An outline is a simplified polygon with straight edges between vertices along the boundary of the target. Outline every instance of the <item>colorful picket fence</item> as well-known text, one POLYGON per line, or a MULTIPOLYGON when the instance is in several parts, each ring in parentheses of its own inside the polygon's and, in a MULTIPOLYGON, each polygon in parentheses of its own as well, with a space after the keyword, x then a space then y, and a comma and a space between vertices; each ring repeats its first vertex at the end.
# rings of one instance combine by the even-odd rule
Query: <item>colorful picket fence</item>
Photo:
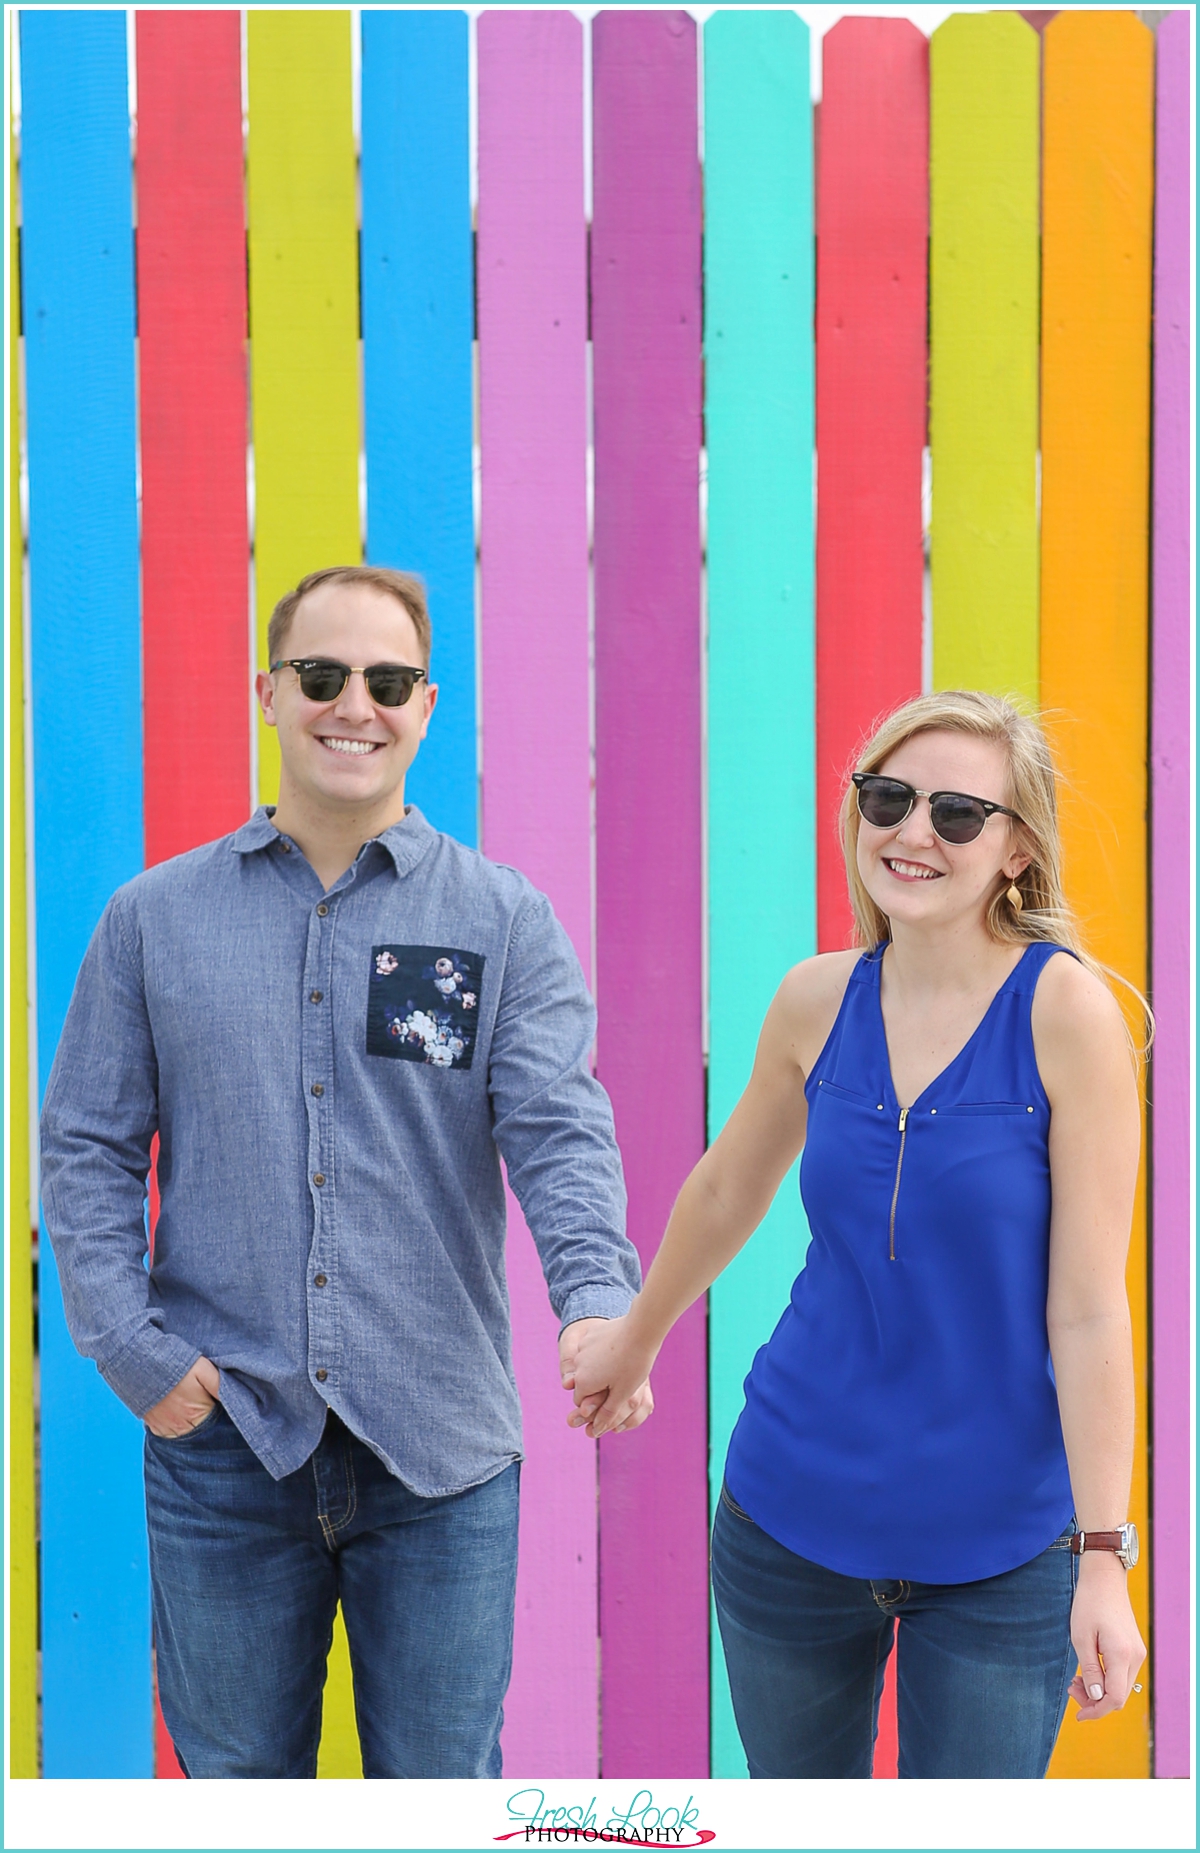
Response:
MULTIPOLYGON (((746 1081, 760 1019, 785 968, 849 931, 833 822, 847 764, 874 717, 927 682, 1015 690, 1048 706, 1067 775, 1068 879, 1099 956, 1153 996, 1159 1036, 1148 1079, 1153 1188, 1140 1199, 1130 1269, 1141 1418, 1134 1504, 1154 1573, 1131 1584, 1154 1652, 1144 1694, 1098 1730, 1064 1735, 1053 1775, 1186 1776, 1190 1762, 1188 1088, 1190 15, 1148 26, 1128 12, 954 14, 927 41, 909 20, 846 17, 824 35, 819 124, 810 110, 810 30, 791 10, 719 9, 699 29, 682 9, 491 10, 362 9, 357 146, 349 9, 136 12, 136 234, 125 11, 21 11, 10 313, 10 1031, 12 1775, 136 1777, 179 1773, 155 1716, 138 1427, 69 1344, 52 1257, 36 1246, 41 1565, 34 1536, 35 1382, 28 1107, 44 1085, 83 947, 110 892, 140 868, 234 827, 274 786, 273 740, 252 722, 248 683, 275 597, 310 567, 365 558, 421 571, 431 590, 440 705, 409 790, 435 824, 522 868, 552 896, 599 997, 598 1073, 611 1093, 629 1181, 632 1236, 648 1261, 676 1188, 746 1081), (591 227, 585 222, 584 31, 591 31, 591 227), (468 135, 473 29, 478 130, 475 244, 468 135), (933 480, 929 573, 923 555, 923 452, 933 480)), ((510 1776, 745 1775, 707 1602, 706 1517, 748 1364, 782 1307, 807 1239, 793 1178, 753 1242, 663 1351, 653 1422, 597 1449, 566 1428, 549 1307, 515 1203, 509 1228, 515 1355, 527 1426, 515 1669, 504 1735, 510 1776)), ((348 1658, 339 1632, 328 1685, 321 1774, 358 1773, 348 1658)))

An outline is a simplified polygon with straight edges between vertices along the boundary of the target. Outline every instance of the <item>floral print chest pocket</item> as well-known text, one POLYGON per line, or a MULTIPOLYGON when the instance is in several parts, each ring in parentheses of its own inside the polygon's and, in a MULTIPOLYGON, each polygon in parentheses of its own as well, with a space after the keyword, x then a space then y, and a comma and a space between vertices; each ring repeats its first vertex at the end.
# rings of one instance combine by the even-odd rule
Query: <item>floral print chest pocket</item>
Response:
POLYGON ((366 1048, 367 1053, 444 1068, 470 1069, 475 1048, 485 956, 453 948, 417 945, 386 945, 372 947, 367 1014, 366 1048))

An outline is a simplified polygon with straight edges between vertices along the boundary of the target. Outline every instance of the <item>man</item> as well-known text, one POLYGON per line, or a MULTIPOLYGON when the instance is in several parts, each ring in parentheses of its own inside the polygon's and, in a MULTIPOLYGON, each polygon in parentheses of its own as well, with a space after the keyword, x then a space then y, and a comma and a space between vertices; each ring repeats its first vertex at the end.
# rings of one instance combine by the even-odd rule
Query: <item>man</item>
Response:
MULTIPOLYGON (((43 1117, 42 1195, 72 1336, 146 1428, 145 1471, 159 1688, 165 1720, 191 1777, 313 1777, 325 1663, 339 1597, 347 1625, 367 1777, 497 1777, 500 1727, 511 1658, 520 1440, 503 1259, 505 1207, 498 1151, 537 1244, 561 1332, 564 1381, 582 1329, 627 1310, 638 1281, 608 1100, 587 1069, 595 1019, 576 958, 547 901, 524 878, 441 835, 404 799, 405 776, 434 713, 429 622, 420 583, 406 575, 367 566, 312 573, 276 607, 257 695, 282 753, 280 798, 231 835, 144 873, 113 896, 85 956, 51 1076, 43 1117), (145 1267, 144 1188, 156 1132, 161 1205, 150 1272, 145 1267)), ((648 1385, 628 1408, 633 1428, 651 1409, 648 1385)))

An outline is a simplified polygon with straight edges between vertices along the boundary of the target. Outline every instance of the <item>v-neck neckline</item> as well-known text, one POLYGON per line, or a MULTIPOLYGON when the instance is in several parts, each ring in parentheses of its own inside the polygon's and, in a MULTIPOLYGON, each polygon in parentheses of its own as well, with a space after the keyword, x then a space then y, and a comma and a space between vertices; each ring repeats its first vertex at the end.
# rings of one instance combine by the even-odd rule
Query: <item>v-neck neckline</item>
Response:
POLYGON ((907 1108, 901 1107, 892 1073, 890 1051, 882 1008, 882 965, 886 944, 876 960, 875 998, 876 1002, 876 1016, 882 1048, 884 1073, 892 1101, 898 1112, 912 1113, 933 1089, 937 1087, 965 1056, 980 1035, 999 1001, 1020 970, 1034 942, 1027 943, 1019 959, 994 993, 976 1027, 957 1053, 926 1085, 907 1108))

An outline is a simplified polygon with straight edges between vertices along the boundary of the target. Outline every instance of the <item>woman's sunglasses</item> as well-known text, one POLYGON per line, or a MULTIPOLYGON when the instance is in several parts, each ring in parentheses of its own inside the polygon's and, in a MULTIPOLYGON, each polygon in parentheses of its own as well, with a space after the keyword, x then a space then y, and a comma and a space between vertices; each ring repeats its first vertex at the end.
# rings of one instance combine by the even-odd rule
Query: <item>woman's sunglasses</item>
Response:
POLYGON ((427 679, 427 672, 422 668, 384 662, 359 669, 332 659, 310 658, 305 659, 282 659, 271 665, 272 672, 285 666, 292 667, 297 673, 302 694, 309 700, 322 703, 334 701, 342 694, 352 674, 362 673, 371 700, 380 706, 392 708, 406 705, 418 680, 427 679))
POLYGON ((998 812, 1020 822, 1019 814, 1002 805, 965 794, 948 791, 924 792, 904 782, 877 774, 854 772, 852 776, 860 815, 868 824, 880 829, 895 829, 908 817, 918 796, 928 797, 931 826, 940 839, 951 845, 963 845, 978 839, 991 813, 998 812))

